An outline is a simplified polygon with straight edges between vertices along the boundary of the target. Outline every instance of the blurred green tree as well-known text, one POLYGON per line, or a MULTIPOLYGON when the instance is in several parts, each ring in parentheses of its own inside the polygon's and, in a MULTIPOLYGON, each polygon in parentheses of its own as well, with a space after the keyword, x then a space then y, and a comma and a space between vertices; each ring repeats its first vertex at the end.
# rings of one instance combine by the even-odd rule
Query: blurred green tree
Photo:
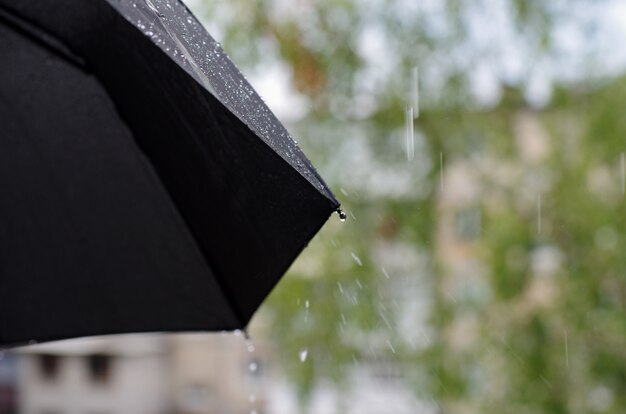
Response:
POLYGON ((349 392, 354 375, 370 370, 381 380, 402 383, 439 412, 454 413, 619 413, 626 400, 626 316, 623 305, 626 294, 626 225, 624 211, 624 156, 626 81, 609 68, 598 44, 609 2, 579 1, 570 2, 455 0, 437 2, 328 0, 322 1, 265 0, 257 2, 204 0, 193 5, 236 63, 253 76, 274 67, 281 67, 293 93, 307 104, 289 127, 339 196, 349 214, 348 224, 332 219, 275 290, 263 311, 271 320, 271 333, 286 372, 296 385, 304 408, 313 387, 327 379, 349 392), (412 107, 415 117, 407 128, 407 107, 412 107), (567 46, 572 37, 579 44, 567 46))

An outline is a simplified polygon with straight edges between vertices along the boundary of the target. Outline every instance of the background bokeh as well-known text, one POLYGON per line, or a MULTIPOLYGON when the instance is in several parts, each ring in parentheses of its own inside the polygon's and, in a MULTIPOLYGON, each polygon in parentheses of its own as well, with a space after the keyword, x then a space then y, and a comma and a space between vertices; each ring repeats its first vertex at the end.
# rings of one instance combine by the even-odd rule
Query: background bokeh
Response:
POLYGON ((258 3, 206 1, 193 4, 233 58, 260 86, 270 105, 286 118, 291 130, 340 198, 350 218, 344 224, 333 218, 279 285, 262 311, 271 320, 269 333, 279 351, 277 365, 294 384, 305 406, 317 388, 330 381, 339 391, 338 404, 353 405, 360 378, 370 375, 381 384, 406 389, 436 413, 555 413, 622 412, 626 404, 626 318, 623 307, 626 291, 624 163, 626 84, 624 80, 626 11, 623 3, 607 1, 276 1, 258 3), (303 346, 310 356, 303 364, 296 356, 303 346), (410 107, 416 119, 405 120, 410 107))
MULTIPOLYGON (((164 337, 152 354, 177 356, 171 361, 210 372, 222 361, 221 370, 240 370, 243 377, 231 379, 227 392, 216 378, 167 385, 169 402, 150 412, 191 413, 549 413, 623 413, 626 406, 626 170, 626 119, 623 115, 626 99, 626 3, 608 0, 281 0, 245 1, 189 0, 191 8, 284 123, 340 199, 349 219, 343 223, 334 215, 271 294, 249 327, 253 351, 240 334, 164 337), (209 359, 197 349, 212 349, 209 359), (222 401, 243 400, 239 405, 222 401)), ((4 372, 13 372, 28 355, 55 355, 66 351, 34 348, 4 358, 4 372)), ((30 389, 23 377, 16 392, 30 389)))

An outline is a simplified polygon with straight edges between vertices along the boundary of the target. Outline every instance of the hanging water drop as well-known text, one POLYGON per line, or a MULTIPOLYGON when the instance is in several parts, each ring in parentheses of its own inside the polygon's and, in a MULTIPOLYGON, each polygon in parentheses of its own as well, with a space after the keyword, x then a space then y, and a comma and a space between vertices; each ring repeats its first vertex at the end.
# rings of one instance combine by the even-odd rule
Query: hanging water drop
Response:
POLYGON ((346 213, 342 210, 340 209, 335 210, 337 211, 339 218, 341 222, 345 222, 347 218, 347 217, 346 213))
POLYGON ((307 358, 308 354, 308 349, 306 348, 302 348, 299 352, 299 358, 301 362, 305 362, 307 358))

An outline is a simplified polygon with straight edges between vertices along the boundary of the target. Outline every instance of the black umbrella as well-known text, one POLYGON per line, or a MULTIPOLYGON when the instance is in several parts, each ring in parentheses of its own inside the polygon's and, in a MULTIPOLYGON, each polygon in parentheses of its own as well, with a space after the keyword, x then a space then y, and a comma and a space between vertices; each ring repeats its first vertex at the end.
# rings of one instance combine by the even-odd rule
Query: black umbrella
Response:
POLYGON ((173 0, 0 0, 0 345, 102 334, 155 331, 197 331, 243 328, 279 278, 339 204, 297 145, 216 43, 180 1, 173 0))

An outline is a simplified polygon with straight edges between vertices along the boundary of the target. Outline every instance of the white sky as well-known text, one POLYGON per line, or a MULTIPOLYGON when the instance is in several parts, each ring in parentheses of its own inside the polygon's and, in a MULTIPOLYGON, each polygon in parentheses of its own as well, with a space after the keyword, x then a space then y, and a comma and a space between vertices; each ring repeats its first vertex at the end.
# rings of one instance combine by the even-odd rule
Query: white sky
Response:
MULTIPOLYGON (((511 16, 507 10, 508 0, 482 0, 475 3, 482 5, 466 17, 469 23, 470 35, 457 49, 437 51, 432 62, 420 62, 420 86, 436 94, 441 85, 446 63, 464 67, 470 76, 472 93, 478 103, 488 106, 496 104, 500 96, 500 84, 525 82, 526 96, 531 105, 541 106, 549 102, 552 82, 574 82, 588 78, 617 75, 626 70, 626 48, 622 46, 626 39, 626 0, 605 0, 579 6, 565 0, 554 0, 553 4, 556 10, 566 10, 567 15, 559 15, 553 31, 556 52, 538 57, 515 33, 511 16)), ((246 70, 246 75, 253 86, 279 118, 286 122, 295 121, 306 115, 309 104, 306 97, 299 95, 290 84, 292 79, 290 68, 279 60, 276 46, 266 42, 260 46, 268 59, 253 72, 246 70)), ((365 70, 357 79, 358 84, 369 90, 363 95, 374 93, 377 85, 383 86, 385 78, 398 75, 394 72, 396 60, 391 47, 385 47, 384 30, 376 26, 367 26, 363 32, 358 51, 368 64, 365 70)), ((443 2, 436 0, 400 0, 395 3, 398 16, 408 20, 419 12, 434 16, 428 19, 430 30, 444 33, 447 25, 437 16, 444 16, 443 2)), ((288 0, 277 0, 277 14, 306 19, 308 14, 300 9, 305 3, 288 0)), ((214 15, 203 22, 218 42, 222 32, 221 25, 229 16, 214 15)), ((364 13, 376 14, 376 2, 363 0, 355 2, 364 8, 364 13)), ((189 7, 197 10, 204 0, 185 0, 189 7)), ((415 47, 408 42, 406 47, 415 47)))

